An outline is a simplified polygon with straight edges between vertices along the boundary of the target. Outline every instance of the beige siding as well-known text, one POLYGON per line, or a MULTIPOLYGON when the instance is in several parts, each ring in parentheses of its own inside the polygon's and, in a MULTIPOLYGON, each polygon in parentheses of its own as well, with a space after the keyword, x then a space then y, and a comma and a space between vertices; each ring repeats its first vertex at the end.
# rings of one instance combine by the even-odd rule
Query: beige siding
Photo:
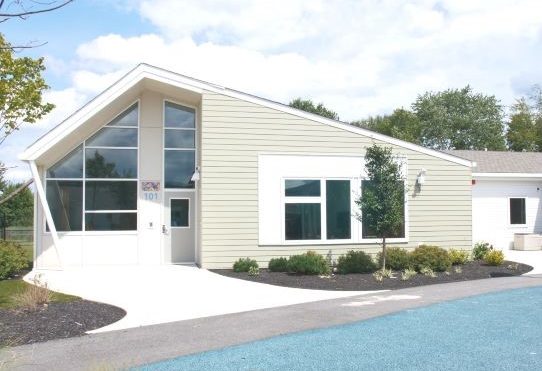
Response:
MULTIPOLYGON (((366 147, 373 143, 384 144, 361 135, 251 103, 214 93, 205 92, 202 97, 201 164, 202 171, 201 188, 201 255, 203 268, 229 268, 237 258, 249 256, 256 259, 264 266, 270 258, 304 252, 311 249, 334 258, 350 249, 361 248, 373 254, 380 248, 375 244, 347 245, 258 246, 258 152, 289 152, 313 154, 363 154, 366 147)), ((466 249, 471 248, 471 199, 470 168, 441 159, 400 147, 394 146, 394 151, 407 157, 408 166, 409 206, 409 242, 400 245, 411 248, 423 243, 466 249), (416 176, 421 168, 427 169, 427 181, 419 194, 413 193, 416 176)))

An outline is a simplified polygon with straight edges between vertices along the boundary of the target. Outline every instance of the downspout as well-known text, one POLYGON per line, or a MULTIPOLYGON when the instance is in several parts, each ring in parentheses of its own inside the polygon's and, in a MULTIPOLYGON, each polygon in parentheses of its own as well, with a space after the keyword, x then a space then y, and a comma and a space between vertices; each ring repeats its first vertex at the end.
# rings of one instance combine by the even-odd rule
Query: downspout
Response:
POLYGON ((57 259, 61 270, 63 269, 63 266, 59 251, 59 247, 60 243, 58 235, 46 197, 44 189, 35 161, 32 160, 27 162, 29 162, 30 168, 34 181, 36 188, 37 193, 41 203, 42 208, 44 212, 46 220, 50 230, 57 259))

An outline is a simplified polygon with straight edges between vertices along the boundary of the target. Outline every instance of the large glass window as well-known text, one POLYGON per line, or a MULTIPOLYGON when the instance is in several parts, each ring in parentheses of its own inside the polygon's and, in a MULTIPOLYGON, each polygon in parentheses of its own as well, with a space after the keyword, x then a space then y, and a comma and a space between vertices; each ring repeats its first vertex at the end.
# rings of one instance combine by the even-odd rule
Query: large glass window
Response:
MULTIPOLYGON (((396 185, 403 191, 400 195, 400 201, 403 206, 402 211, 403 218, 403 222, 388 238, 405 238, 405 219, 404 186, 404 182, 400 182, 396 185)), ((362 239, 381 238, 377 234, 374 227, 367 222, 362 222, 362 239)), ((362 183, 362 198, 364 192, 368 192, 374 186, 372 182, 365 179, 362 183)), ((363 221, 363 215, 362 218, 363 221)))
POLYGON ((137 230, 138 127, 138 105, 134 104, 94 134, 73 151, 47 170, 46 193, 57 231, 108 230, 137 230))
POLYGON ((509 215, 510 213, 510 224, 515 225, 522 225, 526 224, 526 202, 525 198, 510 198, 509 204, 510 210, 509 215))
POLYGON ((350 180, 293 179, 285 179, 285 240, 351 240, 351 233, 350 180), (325 209, 321 206, 325 201, 325 209), (325 225, 326 232, 322 233, 325 225), (321 191, 325 185, 325 192, 321 191))
POLYGON ((350 189, 350 180, 326 180, 326 213, 327 239, 351 239, 351 212, 350 189))

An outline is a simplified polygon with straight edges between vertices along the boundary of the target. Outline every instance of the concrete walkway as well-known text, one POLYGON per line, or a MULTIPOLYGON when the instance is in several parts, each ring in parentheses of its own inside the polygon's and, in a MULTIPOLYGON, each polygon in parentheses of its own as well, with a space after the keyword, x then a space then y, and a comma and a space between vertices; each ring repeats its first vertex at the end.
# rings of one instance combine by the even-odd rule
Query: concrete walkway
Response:
POLYGON ((137 266, 86 268, 61 271, 33 271, 24 278, 29 281, 34 274, 42 274, 42 281, 47 282, 49 289, 78 296, 86 299, 110 304, 123 308, 128 313, 122 320, 92 332, 110 331, 225 314, 255 310, 371 293, 377 291, 331 291, 298 289, 281 287, 235 279, 216 274, 193 266, 166 265, 153 267, 137 266))
POLYGON ((507 250, 503 250, 506 260, 514 261, 532 266, 533 270, 527 273, 526 275, 542 274, 542 251, 529 251, 507 250))
POLYGON ((404 310, 425 306, 436 303, 480 294, 525 287, 542 286, 542 275, 516 277, 496 278, 474 281, 458 282, 405 289, 382 293, 307 303, 276 308, 197 319, 120 331, 116 331, 11 348, 0 351, 0 361, 8 370, 82 370, 126 368, 184 355, 220 348, 288 333, 336 325, 368 319, 404 310))

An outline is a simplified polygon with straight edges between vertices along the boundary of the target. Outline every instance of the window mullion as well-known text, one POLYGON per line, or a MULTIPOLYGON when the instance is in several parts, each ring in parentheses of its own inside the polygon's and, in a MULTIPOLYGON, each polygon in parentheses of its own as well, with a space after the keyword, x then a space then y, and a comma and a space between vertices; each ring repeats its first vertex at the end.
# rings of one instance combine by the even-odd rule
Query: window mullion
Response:
POLYGON ((321 184, 320 186, 321 192, 321 240, 326 241, 327 239, 327 186, 325 178, 320 180, 321 184))

